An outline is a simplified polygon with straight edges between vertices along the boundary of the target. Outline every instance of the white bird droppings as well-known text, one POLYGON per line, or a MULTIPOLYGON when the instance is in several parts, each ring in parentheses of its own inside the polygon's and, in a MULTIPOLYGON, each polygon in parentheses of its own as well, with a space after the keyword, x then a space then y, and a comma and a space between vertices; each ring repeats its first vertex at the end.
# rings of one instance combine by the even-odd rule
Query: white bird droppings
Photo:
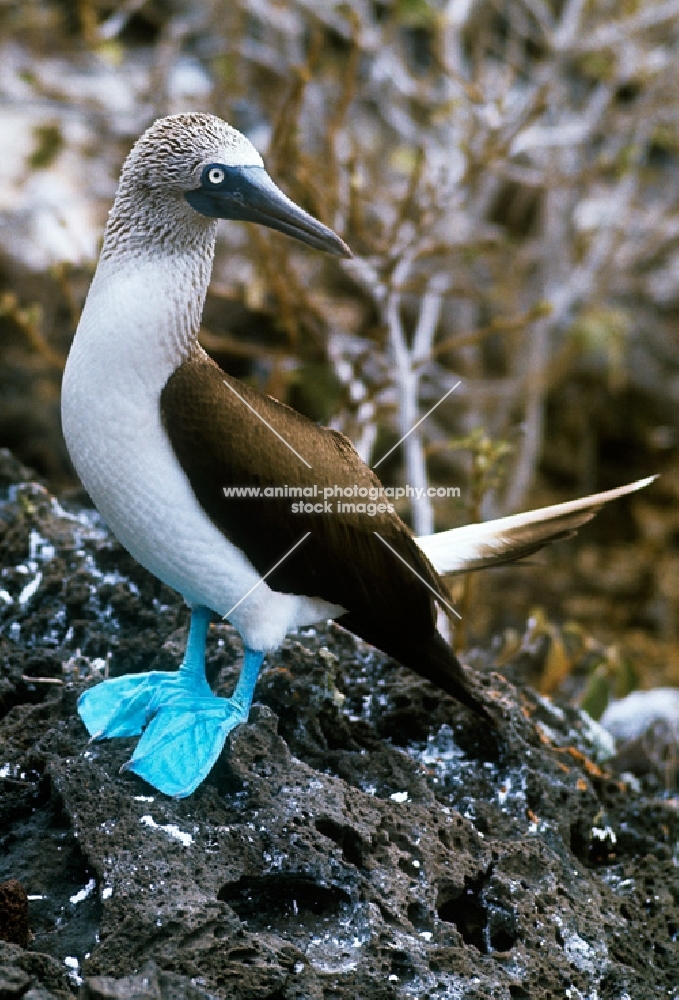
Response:
POLYGON ((148 815, 141 816, 141 822, 148 827, 161 830, 166 833, 169 837, 180 841, 186 847, 190 846, 193 842, 193 835, 180 830, 175 824, 169 824, 161 825, 156 823, 152 816, 148 815))

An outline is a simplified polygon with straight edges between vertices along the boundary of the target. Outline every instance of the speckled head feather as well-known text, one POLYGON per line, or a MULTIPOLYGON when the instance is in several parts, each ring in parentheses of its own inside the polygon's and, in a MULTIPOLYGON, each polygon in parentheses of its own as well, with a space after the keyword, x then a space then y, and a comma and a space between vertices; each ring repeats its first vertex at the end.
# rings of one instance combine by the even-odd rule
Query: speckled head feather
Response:
POLYGON ((173 188, 183 192, 198 186, 202 169, 209 163, 216 162, 229 166, 263 166, 262 158, 250 141, 238 131, 213 115, 194 112, 162 118, 153 123, 136 142, 126 160, 121 177, 121 187, 130 184, 146 188, 173 188))
POLYGON ((193 112, 158 119, 138 139, 124 163, 118 189, 105 232, 102 259, 128 254, 136 257, 181 248, 182 252, 189 253, 193 247, 211 257, 210 243, 214 236, 216 224, 193 211, 183 198, 185 194, 199 185, 202 170, 207 164, 217 162, 229 166, 263 166, 262 158, 250 141, 238 131, 214 115, 193 112))

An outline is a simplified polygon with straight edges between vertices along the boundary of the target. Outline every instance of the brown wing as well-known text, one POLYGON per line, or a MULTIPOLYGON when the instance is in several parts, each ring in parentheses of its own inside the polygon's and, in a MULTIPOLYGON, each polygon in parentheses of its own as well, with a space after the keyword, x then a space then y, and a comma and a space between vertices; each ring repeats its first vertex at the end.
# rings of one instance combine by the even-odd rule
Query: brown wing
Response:
POLYGON ((226 375, 209 358, 203 357, 184 363, 169 379, 161 395, 161 414, 170 441, 203 509, 231 542, 239 547, 263 576, 309 531, 309 537, 266 579, 269 586, 280 591, 321 598, 348 609, 341 624, 403 661, 403 646, 417 640, 425 643, 435 632, 434 597, 422 579, 436 592, 445 595, 441 580, 396 513, 346 509, 339 513, 337 504, 388 503, 368 496, 322 498, 324 488, 378 490, 381 484, 342 434, 320 427, 288 407, 226 375), (316 497, 224 497, 224 487, 315 490, 316 497), (300 502, 332 506, 322 512, 295 512, 293 505, 300 502), (390 551, 385 542, 402 557, 390 551))

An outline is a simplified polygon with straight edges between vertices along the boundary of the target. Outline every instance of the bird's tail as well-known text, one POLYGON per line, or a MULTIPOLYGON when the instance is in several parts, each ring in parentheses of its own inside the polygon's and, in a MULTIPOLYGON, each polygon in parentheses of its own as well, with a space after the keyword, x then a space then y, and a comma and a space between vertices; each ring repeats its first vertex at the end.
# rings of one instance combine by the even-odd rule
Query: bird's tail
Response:
POLYGON ((473 670, 461 665, 449 643, 435 630, 425 642, 401 643, 398 654, 399 661, 445 691, 476 714, 480 718, 496 727, 497 721, 488 709, 488 700, 473 670))
POLYGON ((621 487, 567 502, 486 522, 469 525, 415 539, 418 545, 441 575, 458 574, 516 560, 531 554, 553 540, 569 536, 596 515, 603 505, 610 501, 648 486, 657 476, 651 476, 621 487))

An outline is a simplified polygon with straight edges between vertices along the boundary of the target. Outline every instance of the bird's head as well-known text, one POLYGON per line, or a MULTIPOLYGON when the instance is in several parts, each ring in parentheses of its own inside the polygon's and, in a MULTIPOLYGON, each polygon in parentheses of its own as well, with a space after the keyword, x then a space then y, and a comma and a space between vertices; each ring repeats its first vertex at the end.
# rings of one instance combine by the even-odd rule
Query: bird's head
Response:
POLYGON ((145 191, 146 195, 181 201, 203 218, 237 220, 254 222, 282 232, 317 249, 340 256, 351 257, 351 251, 333 231, 300 208, 278 188, 265 170, 261 156, 246 137, 217 117, 203 113, 187 113, 159 119, 147 129, 134 146, 126 162, 121 180, 121 188, 128 184, 145 191))

